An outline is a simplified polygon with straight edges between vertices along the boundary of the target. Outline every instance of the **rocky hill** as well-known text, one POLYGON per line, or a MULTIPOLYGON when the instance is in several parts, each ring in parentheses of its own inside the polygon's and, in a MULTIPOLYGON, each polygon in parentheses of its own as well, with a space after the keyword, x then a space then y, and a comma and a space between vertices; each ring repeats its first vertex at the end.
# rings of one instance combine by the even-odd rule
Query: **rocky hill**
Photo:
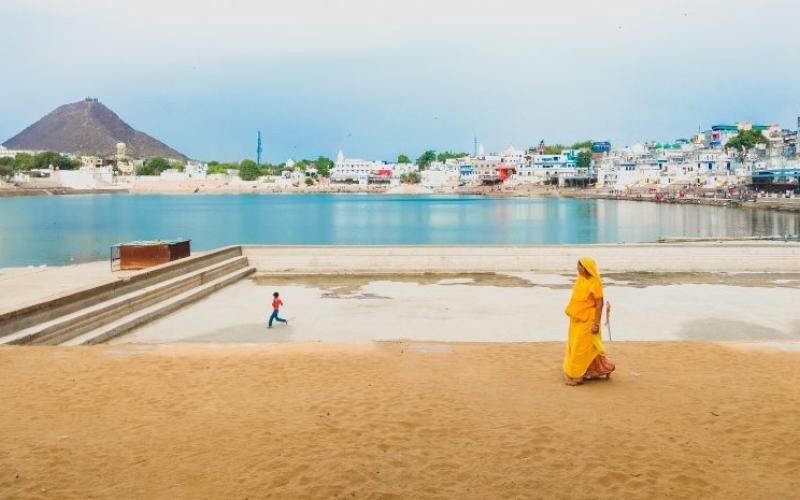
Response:
POLYGON ((3 144, 6 148, 13 149, 40 150, 50 150, 69 153, 108 156, 116 154, 116 143, 126 143, 128 156, 135 158, 145 158, 157 156, 173 159, 186 160, 186 156, 154 138, 134 129, 122 120, 114 112, 94 98, 88 98, 81 101, 60 106, 3 144))

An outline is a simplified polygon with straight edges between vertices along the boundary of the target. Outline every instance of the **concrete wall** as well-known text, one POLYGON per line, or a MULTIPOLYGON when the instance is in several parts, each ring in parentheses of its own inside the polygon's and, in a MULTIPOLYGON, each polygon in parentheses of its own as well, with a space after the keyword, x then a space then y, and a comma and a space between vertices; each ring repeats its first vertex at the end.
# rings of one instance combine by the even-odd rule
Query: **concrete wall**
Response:
POLYGON ((720 243, 638 244, 563 246, 407 246, 403 247, 365 246, 244 246, 244 254, 259 273, 375 273, 422 272, 505 272, 521 271, 572 272, 579 256, 588 255, 596 258, 602 272, 652 271, 657 272, 800 272, 800 244, 777 242, 727 242, 720 243))
POLYGON ((113 184, 113 175, 111 171, 106 172, 100 171, 74 170, 60 170, 54 171, 51 175, 51 180, 57 182, 62 186, 77 189, 91 189, 101 187, 109 186, 113 184))

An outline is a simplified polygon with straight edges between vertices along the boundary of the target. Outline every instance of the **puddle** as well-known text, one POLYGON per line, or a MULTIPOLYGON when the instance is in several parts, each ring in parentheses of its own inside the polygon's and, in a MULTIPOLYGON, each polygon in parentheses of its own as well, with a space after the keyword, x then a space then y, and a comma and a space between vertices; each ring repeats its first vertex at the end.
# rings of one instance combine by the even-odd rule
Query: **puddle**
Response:
POLYGON ((442 285, 469 285, 474 283, 474 278, 452 278, 450 279, 444 279, 437 282, 437 284, 442 285))
MULTIPOLYGON (((325 290, 325 298, 355 298, 368 299, 387 298, 360 293, 361 288, 369 283, 380 282, 412 283, 420 285, 520 287, 541 287, 555 290, 570 289, 576 276, 568 273, 551 273, 521 272, 517 273, 449 273, 375 274, 326 274, 258 275, 251 279, 259 286, 278 286, 289 285, 313 287, 325 290)), ((800 289, 800 273, 722 273, 700 272, 624 272, 620 273, 607 273, 603 275, 606 284, 623 287, 645 288, 652 286, 703 284, 749 287, 776 287, 800 289)))
POLYGON ((388 300, 392 298, 387 296, 371 293, 365 293, 349 295, 343 295, 336 290, 323 293, 321 295, 322 298, 331 299, 346 299, 367 300, 371 299, 388 300))
POLYGON ((514 275, 491 273, 437 273, 391 274, 327 274, 257 275, 251 279, 258 285, 275 287, 291 285, 312 287, 321 289, 325 291, 323 298, 347 298, 384 299, 388 297, 371 294, 359 293, 362 287, 371 283, 378 282, 412 283, 420 285, 463 286, 531 287, 536 285, 525 279, 514 275))
POLYGON ((612 284, 640 288, 655 286, 690 284, 708 284, 747 287, 769 287, 800 288, 800 273, 720 273, 698 272, 676 272, 668 273, 646 272, 627 272, 625 273, 604 273, 603 278, 612 284))

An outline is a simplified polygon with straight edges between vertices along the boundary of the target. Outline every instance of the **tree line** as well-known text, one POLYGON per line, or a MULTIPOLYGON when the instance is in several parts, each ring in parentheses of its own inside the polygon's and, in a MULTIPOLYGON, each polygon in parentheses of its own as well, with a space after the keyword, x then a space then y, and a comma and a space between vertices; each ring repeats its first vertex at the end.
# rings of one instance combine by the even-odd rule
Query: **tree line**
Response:
POLYGON ((45 169, 51 167, 61 170, 74 170, 81 166, 80 160, 72 159, 52 151, 47 151, 32 155, 28 153, 18 153, 13 157, 6 157, 0 158, 0 175, 5 176, 10 176, 17 172, 25 172, 37 169, 45 169))
MULTIPOLYGON (((225 174, 230 170, 234 170, 238 171, 240 178, 246 181, 255 180, 261 176, 272 175, 279 175, 288 168, 285 163, 275 164, 265 163, 260 165, 250 159, 246 159, 239 162, 224 162, 212 161, 208 162, 208 174, 225 174)), ((324 156, 320 156, 316 159, 303 159, 295 162, 292 168, 306 171, 311 168, 316 169, 318 175, 322 177, 328 177, 330 170, 334 167, 334 162, 329 158, 324 156)))

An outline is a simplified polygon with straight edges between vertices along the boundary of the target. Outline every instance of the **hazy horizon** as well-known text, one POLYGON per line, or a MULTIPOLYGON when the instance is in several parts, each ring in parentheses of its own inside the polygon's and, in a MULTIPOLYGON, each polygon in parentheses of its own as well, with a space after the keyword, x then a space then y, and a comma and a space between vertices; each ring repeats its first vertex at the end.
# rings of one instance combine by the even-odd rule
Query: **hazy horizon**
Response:
POLYGON ((106 4, 93 0, 6 0, 0 7, 6 43, 0 44, 0 60, 8 70, 0 97, 0 142, 8 139, 60 105, 95 96, 129 124, 195 159, 238 160, 255 156, 256 130, 262 130, 265 160, 272 162, 334 154, 341 148, 348 156, 389 160, 402 153, 415 157, 426 149, 471 151, 474 135, 490 151, 535 145, 540 141, 569 143, 588 138, 624 145, 649 140, 670 141, 718 123, 749 121, 795 127, 800 105, 800 67, 793 59, 800 5, 784 0, 736 5, 718 0, 648 3, 625 0, 613 2, 569 1, 540 3, 502 0, 478 6, 452 1, 410 1, 385 5, 363 0, 312 0, 298 4, 244 0, 222 7, 213 2, 142 1, 106 4))

